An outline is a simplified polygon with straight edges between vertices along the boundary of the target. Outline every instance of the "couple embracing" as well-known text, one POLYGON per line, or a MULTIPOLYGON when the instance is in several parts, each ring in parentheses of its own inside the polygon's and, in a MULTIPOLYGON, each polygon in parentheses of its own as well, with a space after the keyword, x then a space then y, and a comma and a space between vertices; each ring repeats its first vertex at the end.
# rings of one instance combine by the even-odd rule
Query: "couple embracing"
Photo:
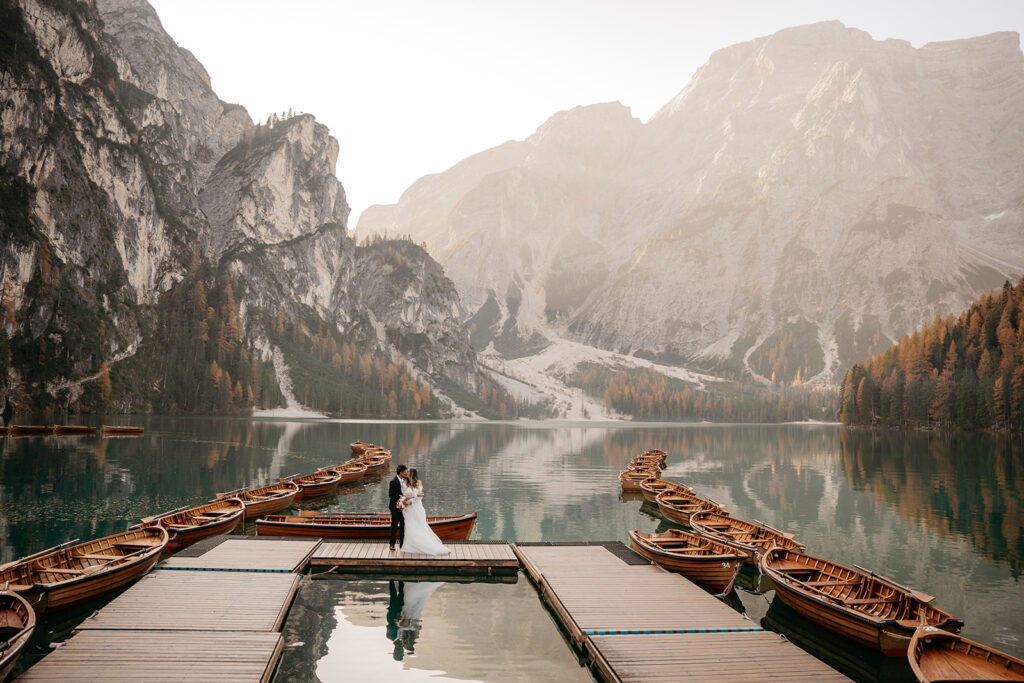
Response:
POLYGON ((399 465, 396 470, 396 475, 389 485, 389 509, 391 516, 390 539, 390 550, 395 551, 396 532, 403 552, 433 555, 449 554, 449 549, 443 545, 438 537, 429 526, 422 503, 423 487, 415 469, 408 469, 403 465, 399 465))

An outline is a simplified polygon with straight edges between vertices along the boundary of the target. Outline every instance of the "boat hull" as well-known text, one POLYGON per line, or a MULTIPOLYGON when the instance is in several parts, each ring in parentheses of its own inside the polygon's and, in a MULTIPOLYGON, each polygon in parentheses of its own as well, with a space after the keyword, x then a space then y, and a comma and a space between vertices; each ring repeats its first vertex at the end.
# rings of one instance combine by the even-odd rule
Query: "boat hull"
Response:
MULTIPOLYGON (((793 551, 777 549, 765 553, 762 559, 762 572, 767 575, 780 600, 799 614, 825 628, 861 644, 881 652, 887 656, 906 656, 912 638, 917 628, 922 623, 916 618, 896 618, 884 616, 872 616, 850 606, 854 601, 847 600, 836 594, 827 597, 818 592, 798 587, 790 583, 781 572, 773 568, 777 556, 783 558, 800 554, 793 551)), ((951 632, 959 632, 963 622, 947 615, 931 624, 951 632)), ((894 599, 873 601, 873 602, 901 604, 898 599, 911 600, 909 594, 902 594, 896 589, 885 584, 894 599)), ((831 565, 847 572, 853 581, 862 582, 868 578, 837 565, 831 565)), ((922 614, 925 609, 939 614, 937 609, 918 601, 915 613, 922 614)), ((803 556, 811 560, 822 560, 803 556)))
POLYGON ((22 651, 30 640, 36 624, 36 616, 32 607, 23 597, 12 591, 0 591, 0 638, 6 642, 6 647, 0 655, 0 681, 6 680, 22 651))
POLYGON ((679 573, 692 581, 717 591, 723 591, 730 587, 743 562, 740 555, 720 555, 687 557, 662 550, 645 543, 630 531, 630 545, 634 552, 668 570, 679 573))
POLYGON ((142 526, 158 525, 166 529, 169 539, 166 550, 174 550, 191 545, 200 540, 211 536, 231 533, 243 519, 245 512, 245 504, 237 497, 228 497, 182 511, 170 513, 154 518, 144 518, 142 526), (196 517, 208 517, 216 515, 215 519, 202 520, 197 523, 196 517))
POLYGON ((331 483, 326 483, 309 485, 299 484, 301 492, 297 494, 296 500, 302 500, 329 495, 337 490, 340 482, 340 477, 331 483))
POLYGON ((656 504, 657 495, 666 490, 675 491, 690 492, 690 488, 669 482, 656 481, 662 482, 657 486, 650 486, 641 481, 640 488, 645 500, 650 502, 656 504))
MULTIPOLYGON (((268 520, 257 520, 257 535, 315 537, 354 540, 388 540, 390 535, 390 514, 365 516, 371 520, 364 524, 326 524, 313 521, 308 522, 268 520)), ((460 541, 469 539, 478 515, 474 514, 439 520, 428 517, 428 522, 431 528, 442 541, 460 541)), ((316 521, 316 516, 307 518, 316 521)))
POLYGON ((727 545, 745 556, 745 564, 759 569, 761 556, 775 546, 796 550, 803 552, 806 548, 801 544, 771 529, 736 519, 720 520, 729 525, 729 529, 716 528, 713 523, 704 521, 708 514, 692 514, 689 525, 697 534, 727 545), (750 537, 745 541, 737 540, 736 535, 744 532, 750 537))
POLYGON ((167 546, 168 536, 163 529, 149 530, 139 529, 82 543, 12 565, 0 573, 0 582, 9 583, 10 588, 26 599, 38 615, 58 610, 91 600, 134 581, 147 573, 158 560, 161 553, 167 546), (127 546, 121 555, 110 554, 122 545, 127 546))
POLYGON ((643 480, 650 478, 657 478, 660 474, 660 470, 649 468, 642 468, 635 469, 631 468, 623 472, 619 475, 622 492, 639 493, 643 493, 640 485, 643 480))
POLYGON ((712 510, 725 514, 723 510, 710 501, 706 501, 695 496, 687 500, 674 500, 666 495, 674 495, 674 492, 664 492, 655 497, 655 501, 662 516, 670 521, 683 526, 689 526, 691 518, 695 513, 712 510))
POLYGON ((927 627, 918 629, 911 641, 908 657, 911 668, 917 679, 923 683, 960 680, 989 680, 1024 681, 1024 661, 983 645, 942 630, 927 627))
POLYGON ((222 521, 209 524, 196 526, 185 529, 168 529, 170 537, 166 550, 174 550, 189 546, 205 538, 212 536, 231 533, 243 519, 244 513, 244 509, 222 521))
POLYGON ((121 427, 104 425, 102 428, 102 432, 104 436, 117 435, 127 435, 136 436, 144 434, 144 428, 140 427, 121 427))
POLYGON ((278 494, 273 496, 266 500, 249 500, 243 493, 238 496, 243 502, 245 506, 243 516, 245 520, 257 518, 269 514, 274 514, 292 506, 299 492, 298 486, 291 490, 283 490, 278 494))
POLYGON ((70 585, 57 587, 39 586, 42 597, 42 614, 62 609, 85 602, 132 583, 149 572, 159 559, 160 552, 156 552, 143 561, 128 566, 124 569, 105 573, 93 579, 85 579, 78 582, 69 582, 70 585))
POLYGON ((38 436, 54 434, 54 427, 45 425, 11 425, 9 428, 9 434, 12 436, 38 436))
POLYGON ((95 427, 72 425, 58 425, 54 427, 54 433, 57 435, 67 435, 88 436, 95 435, 97 431, 95 427))

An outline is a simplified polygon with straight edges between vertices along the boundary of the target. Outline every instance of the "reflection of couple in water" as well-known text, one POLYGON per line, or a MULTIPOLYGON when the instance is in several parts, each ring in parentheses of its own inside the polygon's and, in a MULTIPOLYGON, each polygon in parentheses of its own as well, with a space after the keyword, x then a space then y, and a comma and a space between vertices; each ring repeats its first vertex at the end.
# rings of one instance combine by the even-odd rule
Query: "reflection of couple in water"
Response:
POLYGON ((413 654, 416 639, 422 626, 422 613, 427 600, 437 588, 441 586, 443 582, 409 582, 389 580, 389 603, 387 613, 387 637, 394 645, 394 660, 401 661, 406 653, 413 654))

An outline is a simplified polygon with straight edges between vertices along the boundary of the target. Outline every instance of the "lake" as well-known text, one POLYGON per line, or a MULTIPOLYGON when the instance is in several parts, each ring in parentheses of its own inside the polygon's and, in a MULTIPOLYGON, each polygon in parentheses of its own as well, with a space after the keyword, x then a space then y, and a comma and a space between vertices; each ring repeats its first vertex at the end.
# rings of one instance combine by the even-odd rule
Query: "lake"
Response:
MULTIPOLYGON (((626 541, 629 528, 650 531, 667 528, 650 506, 620 493, 617 474, 636 453, 655 447, 669 452, 665 479, 686 483, 742 519, 759 520, 793 533, 812 553, 848 565, 857 564, 936 596, 935 604, 966 620, 964 635, 1024 657, 1024 588, 1019 581, 1024 554, 1021 495, 1024 488, 1024 456, 1020 443, 989 435, 931 435, 858 432, 830 425, 720 425, 425 422, 403 423, 149 417, 133 419, 147 429, 140 438, 7 438, 0 441, 0 560, 5 562, 75 537, 83 540, 120 531, 143 516, 207 500, 219 492, 259 484, 347 460, 350 441, 369 441, 392 448, 393 463, 417 468, 425 484, 427 514, 480 512, 473 538, 531 541, 626 541)), ((336 680, 355 658, 382 679, 535 680, 589 680, 525 577, 514 583, 446 583, 319 577, 305 579, 284 628, 287 643, 278 681, 336 680), (406 617, 394 618, 395 595, 404 595, 406 617)), ((864 680, 907 677, 910 668, 825 634, 777 602, 761 577, 745 571, 730 604, 851 676, 864 680)), ((343 489, 340 495, 307 504, 336 511, 385 511, 386 489, 384 477, 343 489)), ((44 654, 49 639, 60 640, 85 612, 47 620, 27 662, 44 654)))

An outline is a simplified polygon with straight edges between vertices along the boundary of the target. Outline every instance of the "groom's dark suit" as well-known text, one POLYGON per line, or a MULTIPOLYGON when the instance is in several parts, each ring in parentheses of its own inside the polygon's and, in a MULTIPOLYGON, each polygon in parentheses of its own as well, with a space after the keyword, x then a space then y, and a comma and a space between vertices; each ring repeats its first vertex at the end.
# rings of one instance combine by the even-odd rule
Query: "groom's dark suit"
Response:
POLYGON ((401 484, 400 479, 397 475, 391 480, 389 487, 389 510, 391 514, 390 539, 390 547, 394 548, 396 539, 396 530, 398 535, 398 539, 400 544, 404 543, 404 516, 402 511, 397 506, 397 502, 402 496, 401 484))

